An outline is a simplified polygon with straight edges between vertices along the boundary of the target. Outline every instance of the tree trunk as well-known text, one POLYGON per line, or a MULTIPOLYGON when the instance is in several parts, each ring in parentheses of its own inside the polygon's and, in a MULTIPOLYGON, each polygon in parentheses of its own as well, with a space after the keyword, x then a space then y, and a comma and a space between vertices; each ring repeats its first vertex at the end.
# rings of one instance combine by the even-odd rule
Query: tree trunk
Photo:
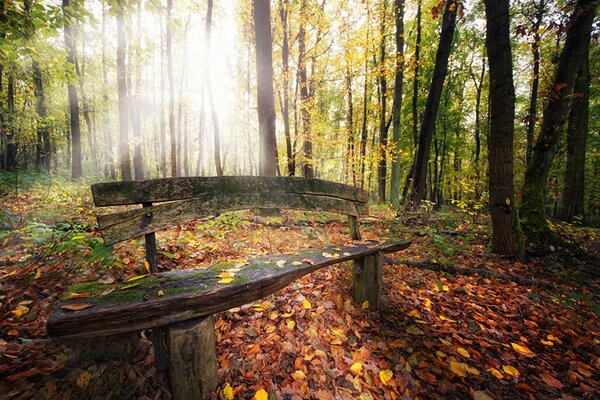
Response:
POLYGON ((540 130, 525 176, 521 214, 523 222, 523 228, 528 239, 534 243, 548 243, 563 244, 551 230, 548 224, 545 207, 545 192, 548 174, 559 144, 563 125, 567 112, 569 99, 580 63, 584 60, 589 47, 591 30, 598 3, 592 0, 578 0, 577 4, 571 19, 564 46, 555 73, 552 86, 548 94, 548 99, 544 112, 540 130))
POLYGON ((380 55, 378 77, 379 84, 380 106, 379 137, 379 152, 377 173, 378 179, 377 178, 378 185, 379 201, 383 204, 386 200, 386 186, 387 164, 387 156, 388 128, 386 122, 387 94, 387 84, 385 64, 386 40, 385 26, 387 9, 387 0, 383 0, 382 7, 380 30, 380 55))
MULTIPOLYGON (((476 94, 475 117, 474 137, 475 141, 475 167, 476 177, 478 181, 480 178, 480 166, 481 144, 481 114, 480 110, 481 102, 481 98, 483 90, 483 85, 485 74, 485 68, 486 62, 484 56, 482 59, 482 67, 481 72, 477 80, 473 73, 472 76, 473 80, 476 87, 476 94)), ((479 198, 479 195, 476 196, 479 198)))
POLYGON ((118 92, 119 114, 119 142, 120 164, 123 182, 132 180, 130 157, 128 127, 128 102, 125 59, 126 55, 126 42, 123 10, 124 6, 122 0, 117 0, 117 13, 116 17, 117 23, 117 35, 118 39, 117 48, 117 74, 118 92))
POLYGON ((346 124, 346 135, 347 135, 345 164, 346 176, 345 178, 348 183, 356 185, 356 179, 354 159, 355 159, 354 123, 353 118, 354 109, 352 83, 352 73, 350 63, 347 63, 346 72, 346 83, 347 101, 346 124))
POLYGON ((567 156, 563 190, 561 211, 559 215, 562 220, 572 222, 578 217, 582 223, 584 219, 584 205, 586 141, 589 130, 589 103, 591 78, 588 59, 589 55, 589 45, 587 46, 588 53, 580 66, 574 88, 574 94, 568 118, 567 139, 567 156))
MULTIPOLYGON (((168 117, 170 145, 171 176, 174 177, 178 176, 177 144, 175 126, 175 92, 173 71, 172 48, 172 40, 171 21, 173 2, 172 0, 167 0, 166 42, 167 73, 169 96, 168 117)), ((212 1, 209 0, 209 5, 212 5, 212 1)), ((209 24, 208 19, 206 24, 209 24)))
POLYGON ((15 109, 15 87, 13 71, 10 71, 8 75, 7 100, 7 116, 6 121, 7 125, 5 133, 6 137, 6 169, 9 171, 14 171, 18 168, 17 152, 18 148, 15 133, 14 119, 15 109))
POLYGON ((259 128, 259 146, 260 150, 259 165, 259 175, 275 176, 277 172, 277 147, 275 133, 275 111, 274 106, 273 83, 272 46, 270 14, 270 0, 255 0, 253 3, 253 13, 255 34, 256 56, 257 84, 257 104, 259 128))
POLYGON ((489 204, 492 223, 492 251, 498 254, 514 256, 521 256, 523 252, 522 234, 520 230, 514 199, 513 176, 513 152, 515 101, 515 92, 512 73, 512 56, 510 40, 509 0, 484 0, 486 11, 487 32, 486 37, 486 44, 489 62, 490 85, 489 94, 491 105, 491 121, 488 156, 489 176, 489 204))
POLYGON ((433 130, 435 129, 436 118, 445 78, 447 74, 449 57, 455 29, 458 4, 455 0, 448 0, 446 4, 443 16, 442 27, 435 63, 433 74, 423 116, 419 134, 419 142, 415 159, 415 166, 412 184, 412 192, 410 197, 411 203, 411 208, 417 206, 425 197, 426 175, 433 130))
POLYGON ((307 18, 307 9, 306 0, 302 0, 300 6, 301 22, 299 27, 298 40, 299 51, 298 60, 298 79, 300 90, 300 109, 302 125, 303 139, 303 151, 304 155, 303 166, 303 172, 305 177, 310 178, 314 177, 314 165, 312 149, 310 105, 309 82, 308 84, 306 65, 306 36, 305 25, 307 18))
POLYGON ((284 133, 286 141, 286 148, 288 176, 295 176, 295 156, 293 153, 290 128, 289 109, 289 28, 288 24, 289 6, 289 0, 279 0, 279 12, 282 25, 283 36, 282 45, 282 63, 283 69, 282 73, 283 77, 283 95, 281 111, 284 125, 284 133))
MULTIPOLYGON (((133 69, 132 75, 135 75, 133 79, 131 102, 129 102, 131 113, 131 120, 133 137, 134 149, 133 163, 134 169, 134 175, 136 180, 144 180, 144 175, 142 149, 142 144, 143 142, 142 135, 140 102, 141 80, 141 75, 140 64, 132 54, 132 58, 137 64, 133 69)), ((138 2, 136 7, 137 21, 137 34, 136 41, 139 49, 141 46, 141 2, 138 2)))
POLYGON ((367 29, 365 44, 364 80, 363 89, 363 99, 362 120, 360 146, 360 187, 364 189, 365 183, 366 150, 368 140, 367 120, 369 99, 368 88, 368 81, 369 75, 368 71, 369 37, 369 32, 370 16, 368 6, 367 9, 367 17, 366 21, 367 29))
POLYGON ((107 157, 107 166, 108 174, 112 180, 116 179, 116 174, 113 153, 113 135, 110 128, 109 100, 108 93, 107 63, 106 56, 106 32, 107 6, 103 3, 102 18, 102 35, 101 46, 102 52, 101 56, 102 64, 102 81, 105 89, 103 90, 104 116, 103 125, 106 137, 107 157))
POLYGON ((533 70, 531 91, 530 100, 529 112, 526 118, 527 124, 527 137, 526 162, 528 165, 532 156, 535 127, 537 119, 537 103, 539 82, 540 66, 540 54, 539 49, 541 37, 539 32, 543 19, 544 10, 547 0, 540 0, 536 8, 536 12, 535 21, 532 28, 534 41, 532 45, 533 61, 533 70))
POLYGON ((392 165, 390 189, 390 200, 393 205, 397 206, 400 201, 400 146, 401 124, 402 98, 404 67, 404 0, 395 0, 395 14, 396 30, 395 34, 396 44, 396 66, 393 110, 393 120, 392 124, 393 128, 392 145, 393 143, 392 158, 392 165))
POLYGON ((414 68, 412 104, 412 123, 414 146, 417 147, 419 135, 418 134, 418 97, 419 81, 421 34, 422 26, 421 28, 422 0, 418 0, 418 3, 416 19, 416 37, 414 59, 414 68))
MULTIPOLYGON (((81 156, 81 142, 79 112, 79 106, 77 94, 77 89, 70 78, 68 85, 68 92, 70 116, 71 152, 71 175, 72 179, 78 179, 82 177, 81 156)), ((68 15, 70 6, 69 0, 63 0, 62 3, 63 14, 65 18, 64 35, 64 39, 67 50, 67 62, 75 73, 76 57, 75 33, 72 27, 71 17, 68 15)))

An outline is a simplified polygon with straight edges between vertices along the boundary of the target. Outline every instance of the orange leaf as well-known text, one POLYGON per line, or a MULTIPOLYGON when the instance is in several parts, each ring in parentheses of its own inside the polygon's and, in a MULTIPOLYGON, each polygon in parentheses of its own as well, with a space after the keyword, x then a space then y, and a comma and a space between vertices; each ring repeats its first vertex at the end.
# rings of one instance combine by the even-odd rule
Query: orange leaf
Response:
POLYGON ((511 342, 511 345, 515 351, 516 351, 522 355, 529 357, 534 357, 535 355, 530 349, 523 345, 518 344, 514 343, 511 342))
POLYGON ((563 384, 555 378, 548 373, 547 372, 540 375, 540 376, 545 383, 549 386, 556 389, 561 389, 563 388, 563 384))
POLYGON ((77 311, 85 309, 93 306, 93 304, 89 303, 72 303, 65 305, 61 306, 62 309, 70 311, 77 311))

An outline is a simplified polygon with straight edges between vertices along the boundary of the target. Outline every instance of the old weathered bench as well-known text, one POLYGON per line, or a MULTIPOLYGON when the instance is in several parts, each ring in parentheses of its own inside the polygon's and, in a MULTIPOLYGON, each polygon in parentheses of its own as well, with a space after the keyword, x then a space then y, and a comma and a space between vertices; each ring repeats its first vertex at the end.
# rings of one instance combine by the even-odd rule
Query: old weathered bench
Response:
POLYGON ((330 265, 353 260, 353 297, 358 303, 368 300, 371 308, 379 307, 381 299, 382 267, 383 253, 396 252, 409 247, 410 241, 391 243, 372 243, 360 241, 357 217, 367 214, 368 195, 364 190, 333 182, 295 177, 194 177, 106 183, 91 185, 96 206, 108 206, 142 204, 140 208, 97 216, 98 224, 107 245, 144 235, 147 261, 153 274, 128 282, 105 284, 94 282, 75 285, 58 305, 48 320, 47 328, 49 336, 62 339, 99 337, 151 329, 158 369, 167 369, 173 399, 196 399, 215 389, 218 383, 213 314, 260 299, 286 286, 297 278, 330 265), (157 273, 155 232, 179 224, 225 212, 244 209, 290 209, 328 211, 347 215, 350 236, 354 242, 317 249, 302 250, 293 255, 272 255, 255 258, 242 264, 222 263, 205 268, 157 273))

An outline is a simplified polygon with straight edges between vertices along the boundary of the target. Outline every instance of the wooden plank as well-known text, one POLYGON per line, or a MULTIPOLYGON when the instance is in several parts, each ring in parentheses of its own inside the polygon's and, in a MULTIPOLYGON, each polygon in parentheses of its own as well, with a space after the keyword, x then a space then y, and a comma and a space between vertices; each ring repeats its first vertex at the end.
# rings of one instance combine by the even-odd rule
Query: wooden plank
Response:
POLYGON ((208 195, 204 197, 179 201, 110 214, 97 216, 97 220, 104 239, 105 244, 109 245, 167 228, 178 224, 205 217, 217 215, 223 212, 255 208, 269 209, 278 208, 335 212, 355 216, 368 214, 368 208, 366 204, 337 198, 313 195, 304 195, 274 192, 276 193, 260 193, 222 194, 208 195))
POLYGON ((267 177, 245 176, 226 176, 222 177, 187 177, 156 179, 140 181, 112 182, 93 184, 91 188, 96 206, 105 206, 135 204, 147 202, 160 202, 181 200, 199 197, 209 194, 220 194, 253 193, 259 192, 266 193, 292 193, 328 196, 366 203, 368 199, 368 192, 362 189, 340 183, 299 177, 267 177))
POLYGON ((383 283, 383 257, 380 252, 375 254, 367 256, 360 260, 356 261, 354 266, 352 286, 353 292, 353 300, 360 304, 368 300, 369 308, 375 309, 379 309, 381 305, 381 298, 383 283))
POLYGON ((169 363, 168 373, 169 379, 169 385, 173 400, 195 400, 200 399, 217 388, 218 382, 218 373, 216 352, 214 319, 212 315, 200 321, 194 320, 171 325, 167 329, 167 334, 169 353, 168 359, 169 363))
POLYGON ((360 243, 316 249, 305 250, 293 255, 265 256, 254 259, 240 266, 218 264, 206 269, 178 271, 155 274, 128 284, 138 284, 134 287, 125 288, 127 283, 108 285, 93 283, 70 289, 77 292, 85 292, 106 293, 107 289, 116 289, 112 293, 94 297, 61 301, 48 320, 47 329, 49 335, 55 337, 93 337, 164 326, 183 321, 200 318, 257 300, 275 292, 302 276, 327 266, 381 252, 386 253, 400 251, 410 246, 411 240, 397 243, 360 243), (71 303, 87 303, 93 306, 77 311, 69 311, 61 307, 71 303), (224 270, 235 271, 232 282, 224 283, 221 274, 224 270))

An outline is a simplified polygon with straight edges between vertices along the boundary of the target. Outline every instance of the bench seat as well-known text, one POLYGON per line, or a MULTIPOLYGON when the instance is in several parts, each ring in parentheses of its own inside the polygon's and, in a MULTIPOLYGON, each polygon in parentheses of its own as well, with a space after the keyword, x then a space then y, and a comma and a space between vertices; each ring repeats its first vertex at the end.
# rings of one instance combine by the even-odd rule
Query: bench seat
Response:
POLYGON ((61 301, 48 321, 47 327, 49 336, 57 338, 79 338, 103 336, 165 326, 184 321, 203 318, 222 311, 258 300, 277 291, 302 276, 333 264, 359 259, 378 253, 387 253, 400 251, 410 246, 411 241, 380 243, 355 241, 342 246, 331 246, 324 248, 302 250, 295 254, 273 255, 258 257, 241 264, 222 263, 203 268, 157 273, 127 282, 108 284, 93 282, 78 284, 69 289, 66 299, 61 301))

